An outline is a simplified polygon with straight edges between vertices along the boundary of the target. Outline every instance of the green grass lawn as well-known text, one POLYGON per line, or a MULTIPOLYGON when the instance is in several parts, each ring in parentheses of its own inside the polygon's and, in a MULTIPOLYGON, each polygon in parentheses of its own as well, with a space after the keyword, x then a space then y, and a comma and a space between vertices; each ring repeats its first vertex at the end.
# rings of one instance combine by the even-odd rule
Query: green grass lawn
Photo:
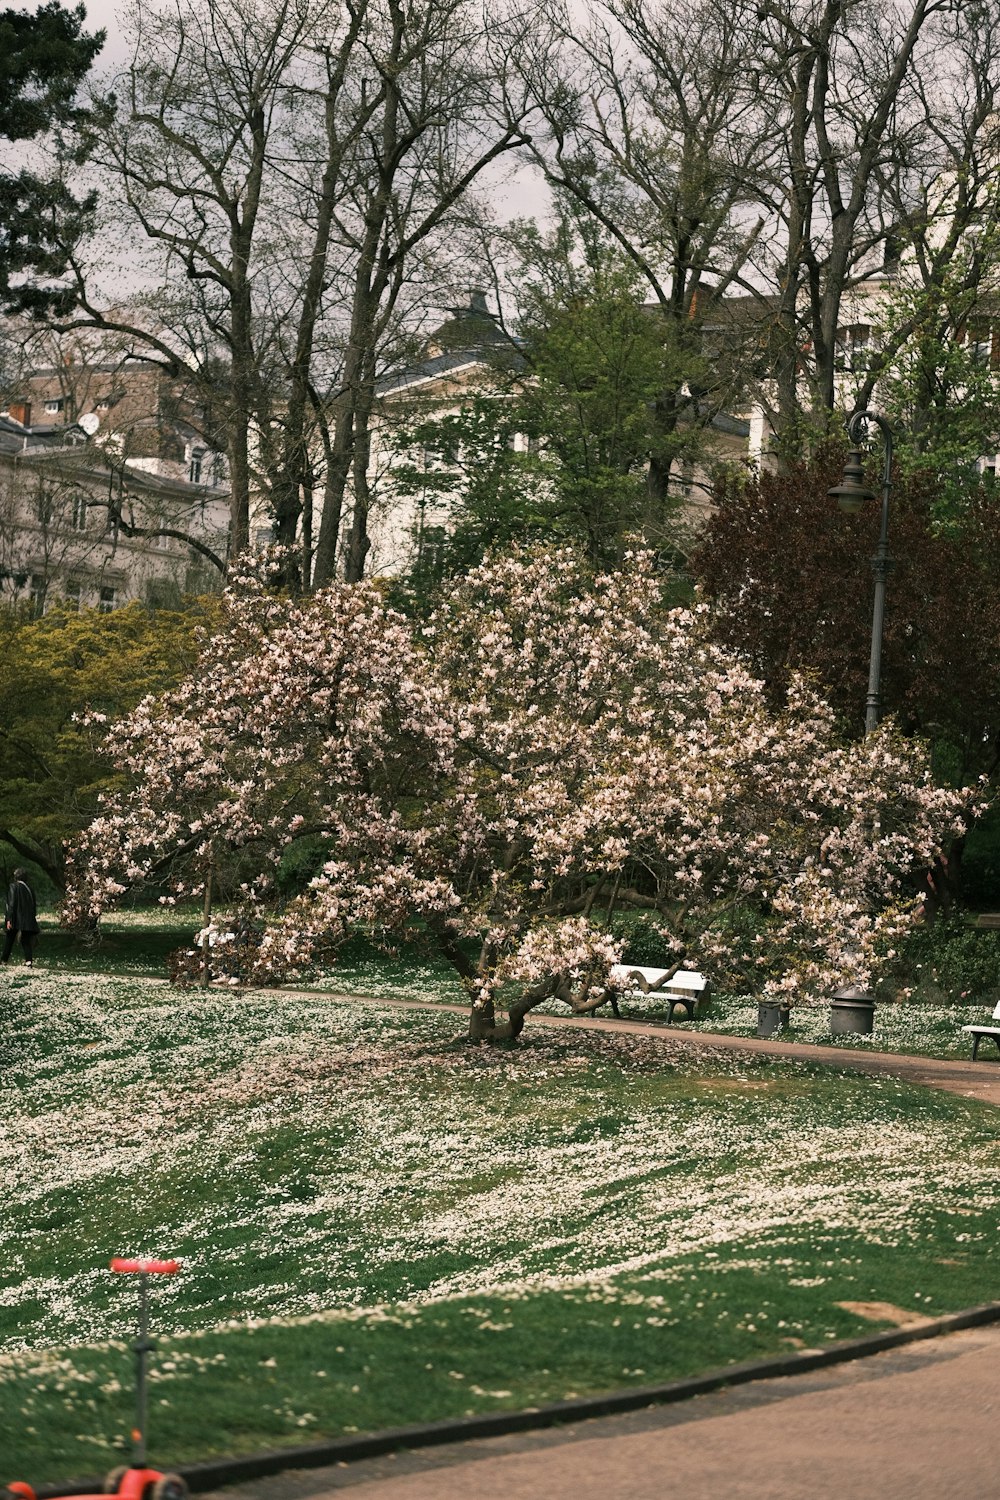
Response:
POLYGON ((1000 1204, 996 1112, 962 1099, 877 1080, 747 1057, 721 1058, 665 1040, 534 1028, 516 1050, 467 1048, 460 1017, 323 997, 179 993, 152 979, 49 970, 0 974, 0 1181, 0 1410, 5 1478, 48 1480, 98 1473, 120 1459, 130 1420, 130 1353, 136 1286, 105 1269, 113 1253, 179 1255, 183 1273, 154 1283, 154 1323, 162 1336, 153 1385, 150 1455, 161 1464, 661 1380, 752 1357, 822 1344, 880 1326, 840 1304, 878 1302, 929 1315, 1000 1297, 993 1259, 1000 1204))

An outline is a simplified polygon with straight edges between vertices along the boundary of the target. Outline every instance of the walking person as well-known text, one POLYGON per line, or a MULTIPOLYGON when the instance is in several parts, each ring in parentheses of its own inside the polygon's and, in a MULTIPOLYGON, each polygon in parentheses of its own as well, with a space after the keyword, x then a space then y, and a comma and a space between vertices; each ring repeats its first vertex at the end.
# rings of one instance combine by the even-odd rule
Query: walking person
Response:
POLYGON ((33 967, 33 955, 39 931, 34 893, 26 880, 26 873, 23 868, 16 868, 6 896, 4 942, 0 961, 5 963, 9 960, 15 941, 19 938, 27 967, 33 967))

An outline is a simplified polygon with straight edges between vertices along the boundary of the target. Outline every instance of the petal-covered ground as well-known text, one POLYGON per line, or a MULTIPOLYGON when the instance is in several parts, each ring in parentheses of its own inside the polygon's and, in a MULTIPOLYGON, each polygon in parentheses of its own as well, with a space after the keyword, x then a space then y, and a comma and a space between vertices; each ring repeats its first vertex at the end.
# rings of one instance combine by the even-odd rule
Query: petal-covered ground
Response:
POLYGON ((321 997, 179 993, 157 981, 11 972, 3 976, 0 1090, 0 1336, 8 1350, 111 1339, 131 1324, 133 1290, 106 1273, 112 1253, 179 1254, 186 1273, 157 1288, 157 1326, 178 1331, 243 1320, 545 1286, 572 1288, 654 1270, 697 1253, 719 1267, 842 1234, 893 1247, 933 1230, 953 1253, 989 1234, 1000 1200, 993 1115, 957 1099, 922 1094, 892 1081, 853 1078, 745 1057, 719 1060, 663 1040, 535 1029, 515 1051, 467 1047, 457 1017, 321 997))

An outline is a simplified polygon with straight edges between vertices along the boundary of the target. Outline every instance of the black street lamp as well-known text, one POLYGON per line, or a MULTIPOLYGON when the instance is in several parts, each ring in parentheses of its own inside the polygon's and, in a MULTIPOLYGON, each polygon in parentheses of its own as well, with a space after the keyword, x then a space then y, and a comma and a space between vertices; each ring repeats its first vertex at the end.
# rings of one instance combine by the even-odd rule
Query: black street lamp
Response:
POLYGON ((874 492, 866 485, 859 447, 860 430, 866 422, 874 422, 882 434, 886 451, 883 475, 880 536, 876 552, 872 560, 875 583, 869 681, 866 703, 865 734, 871 733, 878 725, 881 712, 880 685, 881 657, 887 576, 894 565, 888 550, 888 516, 893 450, 893 438, 890 426, 880 414, 867 410, 853 413, 848 424, 848 435, 852 446, 848 454, 842 483, 828 490, 829 497, 836 500, 841 510, 849 514, 858 514, 868 502, 876 498, 874 492))

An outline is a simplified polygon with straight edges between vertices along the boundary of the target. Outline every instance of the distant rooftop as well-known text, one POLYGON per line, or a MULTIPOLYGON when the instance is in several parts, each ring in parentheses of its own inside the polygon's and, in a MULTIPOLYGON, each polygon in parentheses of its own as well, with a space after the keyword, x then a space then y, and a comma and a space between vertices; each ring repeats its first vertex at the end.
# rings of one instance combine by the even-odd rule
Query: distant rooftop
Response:
POLYGON ((383 395, 451 375, 474 366, 500 362, 502 355, 509 361, 517 360, 516 343, 502 327, 496 314, 489 311, 485 291, 473 288, 466 306, 446 309, 451 316, 427 339, 425 358, 412 365, 387 373, 378 383, 378 393, 383 395))

